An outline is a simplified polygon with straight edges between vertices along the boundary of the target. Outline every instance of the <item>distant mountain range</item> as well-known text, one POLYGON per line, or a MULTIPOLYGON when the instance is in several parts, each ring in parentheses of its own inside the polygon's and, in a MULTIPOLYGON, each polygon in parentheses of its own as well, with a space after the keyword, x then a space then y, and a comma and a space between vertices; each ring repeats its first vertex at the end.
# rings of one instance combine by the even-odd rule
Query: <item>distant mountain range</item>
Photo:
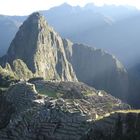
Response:
MULTIPOLYGON (((132 66, 135 62, 139 60, 139 51, 140 40, 139 42, 140 30, 139 26, 140 24, 140 11, 132 7, 125 6, 105 5, 101 7, 96 6, 93 4, 88 4, 84 7, 77 6, 73 7, 65 3, 65 4, 50 9, 46 11, 40 11, 46 18, 49 24, 53 26, 56 31, 61 34, 62 37, 71 39, 73 42, 82 43, 88 44, 89 46, 93 46, 97 48, 101 48, 113 54, 120 60, 128 67, 132 66)), ((25 20, 26 16, 22 17, 18 16, 0 16, 0 24, 2 24, 0 27, 0 33, 2 33, 2 37, 0 40, 0 56, 7 52, 6 51, 18 28, 21 23, 25 20), (11 25, 7 27, 6 25, 10 22, 11 25)))

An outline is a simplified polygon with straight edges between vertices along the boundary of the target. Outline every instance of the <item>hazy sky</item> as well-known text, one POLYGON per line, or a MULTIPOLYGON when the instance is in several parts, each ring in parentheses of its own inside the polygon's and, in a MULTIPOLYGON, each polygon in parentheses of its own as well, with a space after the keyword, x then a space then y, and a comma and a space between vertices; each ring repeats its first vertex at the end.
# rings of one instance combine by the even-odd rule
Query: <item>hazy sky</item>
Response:
POLYGON ((46 10, 54 6, 60 5, 61 4, 65 2, 70 4, 73 5, 77 5, 84 6, 85 4, 93 2, 93 3, 97 5, 110 4, 114 4, 119 5, 121 4, 126 5, 130 5, 135 6, 140 9, 140 0, 0 0, 0 14, 17 15, 24 15, 29 14, 35 11, 42 10, 46 10))

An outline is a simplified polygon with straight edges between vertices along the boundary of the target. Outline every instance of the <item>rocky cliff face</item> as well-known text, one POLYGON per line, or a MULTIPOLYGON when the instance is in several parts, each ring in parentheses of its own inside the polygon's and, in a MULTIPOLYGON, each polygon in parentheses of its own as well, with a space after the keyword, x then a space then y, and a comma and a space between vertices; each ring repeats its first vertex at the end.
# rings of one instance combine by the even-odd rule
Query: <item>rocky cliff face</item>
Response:
POLYGON ((9 88, 0 98, 0 140, 12 140, 10 139, 18 140, 36 140, 34 139, 41 140, 49 139, 58 140, 79 140, 83 139, 84 140, 88 140, 88 135, 92 127, 93 123, 92 121, 97 119, 102 116, 115 110, 129 109, 129 105, 123 103, 121 100, 117 99, 103 91, 98 91, 82 83, 66 82, 53 82, 43 81, 38 80, 33 82, 35 84, 20 82, 17 84, 9 87, 9 88))
POLYGON ((7 55, 2 58, 1 60, 4 65, 7 61, 10 64, 13 70, 20 78, 25 78, 23 77, 29 78, 35 76, 40 76, 45 78, 46 79, 55 79, 71 81, 73 80, 75 81, 77 80, 72 68, 71 64, 67 61, 65 53, 64 48, 63 42, 60 36, 50 27, 49 26, 46 21, 45 18, 38 13, 33 13, 23 24, 20 28, 10 46, 8 50, 7 55), (29 74, 25 75, 25 72, 29 74))
POLYGON ((83 82, 98 89, 103 89, 109 93, 115 96, 125 100, 128 93, 128 80, 127 73, 125 69, 121 63, 113 56, 102 50, 93 48, 80 44, 74 44, 67 40, 63 40, 63 41, 65 45, 65 51, 67 55, 67 58, 71 63, 78 79, 78 80, 83 82))

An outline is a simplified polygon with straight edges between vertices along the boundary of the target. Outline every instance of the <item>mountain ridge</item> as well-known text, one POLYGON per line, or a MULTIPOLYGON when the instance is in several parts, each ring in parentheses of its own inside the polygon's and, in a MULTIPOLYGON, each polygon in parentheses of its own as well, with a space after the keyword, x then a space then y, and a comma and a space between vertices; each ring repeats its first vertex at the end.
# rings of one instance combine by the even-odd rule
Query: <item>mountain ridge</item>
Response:
POLYGON ((22 62, 20 61, 16 61, 19 59, 23 62, 19 64, 23 65, 23 63, 28 66, 23 66, 29 69, 28 70, 32 72, 33 75, 39 76, 50 79, 72 80, 76 80, 76 76, 75 76, 72 68, 70 63, 66 60, 66 58, 61 37, 50 27, 49 27, 47 22, 46 22, 45 18, 38 13, 33 13, 21 26, 10 46, 7 53, 1 60, 3 59, 5 64, 8 62, 11 66, 14 70, 15 69, 13 61, 14 62, 22 62))
POLYGON ((78 80, 98 89, 102 89, 106 91, 114 96, 126 101, 126 97, 128 94, 129 85, 128 74, 121 62, 112 55, 106 52, 101 49, 98 49, 81 44, 72 44, 70 41, 63 39, 67 58, 70 62, 72 65, 78 79, 78 80), (113 83, 112 81, 113 78, 113 83))

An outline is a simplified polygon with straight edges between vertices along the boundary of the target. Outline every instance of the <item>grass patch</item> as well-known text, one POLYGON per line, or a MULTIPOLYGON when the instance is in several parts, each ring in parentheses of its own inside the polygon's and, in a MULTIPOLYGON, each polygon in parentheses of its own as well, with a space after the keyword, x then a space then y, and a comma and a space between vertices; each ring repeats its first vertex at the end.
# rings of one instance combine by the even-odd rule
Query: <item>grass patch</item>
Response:
POLYGON ((4 92, 8 90, 8 87, 0 87, 0 92, 4 92))
POLYGON ((86 96, 91 96, 95 95, 92 91, 88 90, 85 92, 84 90, 83 95, 86 96))
POLYGON ((58 98, 62 96, 62 94, 55 91, 51 90, 44 86, 40 85, 36 85, 36 89, 39 94, 46 95, 49 97, 58 98))
POLYGON ((104 118, 108 117, 113 114, 117 113, 121 113, 125 114, 130 113, 140 113, 140 109, 135 110, 131 109, 133 110, 120 110, 113 112, 108 113, 103 115, 104 116, 100 116, 96 119, 97 120, 95 121, 100 120, 104 118))
POLYGON ((140 113, 140 109, 136 110, 123 110, 117 111, 115 112, 122 113, 140 113))

